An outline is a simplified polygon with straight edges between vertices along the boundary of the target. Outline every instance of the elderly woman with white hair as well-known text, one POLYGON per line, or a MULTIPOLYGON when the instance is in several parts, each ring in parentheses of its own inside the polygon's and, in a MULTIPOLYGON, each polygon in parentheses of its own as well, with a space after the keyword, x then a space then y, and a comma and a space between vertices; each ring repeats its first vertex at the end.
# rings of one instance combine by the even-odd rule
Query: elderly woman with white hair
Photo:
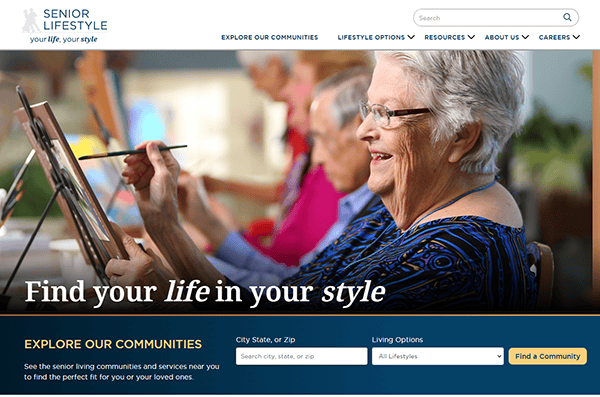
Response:
MULTIPOLYGON (((307 299, 302 302, 261 302, 267 308, 330 310, 344 309, 405 311, 409 310, 448 311, 529 310, 535 307, 537 291, 534 275, 528 267, 523 224, 519 209, 509 192, 495 180, 496 158, 509 137, 517 130, 522 99, 522 65, 514 53, 502 51, 432 51, 428 52, 379 52, 367 100, 360 104, 363 121, 357 132, 358 137, 367 142, 372 157, 368 186, 371 191, 381 196, 383 204, 350 224, 341 237, 319 254, 313 262, 301 268, 297 274, 283 281, 282 286, 310 287, 307 299), (351 286, 366 288, 383 287, 385 294, 365 299, 351 299, 351 286), (331 297, 332 291, 341 291, 339 296, 331 297)), ((133 172, 125 173, 137 187, 143 187, 142 196, 150 197, 153 183, 159 196, 164 190, 161 180, 173 174, 172 158, 168 152, 159 152, 153 144, 148 146, 149 170, 137 169, 142 175, 139 179, 133 172), (161 178, 148 177, 148 172, 155 173, 161 178)), ((192 255, 184 256, 180 243, 174 255, 195 276, 211 286, 228 282, 208 264, 192 255)), ((116 275, 115 283, 128 269, 122 261, 114 261, 106 268, 109 276, 116 275)), ((163 215, 148 219, 151 228, 176 237, 161 219, 163 215)), ((146 272, 152 260, 147 260, 140 273, 146 272)), ((172 197, 162 203, 173 203, 172 197)))
POLYGON ((437 308, 524 309, 533 308, 537 293, 534 277, 528 266, 522 217, 514 200, 505 188, 496 182, 496 159, 503 146, 518 128, 523 95, 521 81, 523 67, 514 53, 502 51, 433 51, 429 52, 380 52, 366 103, 361 104, 362 124, 357 133, 360 139, 368 142, 372 157, 369 189, 381 197, 398 230, 398 237, 373 242, 354 262, 385 263, 389 270, 387 294, 397 290, 397 298, 391 297, 387 305, 401 307, 437 308))

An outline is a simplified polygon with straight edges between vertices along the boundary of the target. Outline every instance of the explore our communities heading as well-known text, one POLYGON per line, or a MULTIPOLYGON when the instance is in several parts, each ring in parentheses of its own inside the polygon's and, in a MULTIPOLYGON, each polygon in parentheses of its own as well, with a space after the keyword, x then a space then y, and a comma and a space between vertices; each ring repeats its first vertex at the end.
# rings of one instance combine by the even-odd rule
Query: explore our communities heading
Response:
POLYGON ((49 339, 25 339, 23 347, 27 350, 61 350, 98 349, 160 349, 198 349, 202 348, 202 343, 200 339, 141 339, 137 340, 129 339, 120 339, 116 340, 106 339, 59 339, 55 340, 49 339))
POLYGON ((318 40, 318 35, 314 34, 270 34, 231 34, 233 35, 225 34, 221 35, 221 40, 226 41, 250 41, 254 40, 259 41, 266 41, 270 40, 274 41, 299 40, 318 40))

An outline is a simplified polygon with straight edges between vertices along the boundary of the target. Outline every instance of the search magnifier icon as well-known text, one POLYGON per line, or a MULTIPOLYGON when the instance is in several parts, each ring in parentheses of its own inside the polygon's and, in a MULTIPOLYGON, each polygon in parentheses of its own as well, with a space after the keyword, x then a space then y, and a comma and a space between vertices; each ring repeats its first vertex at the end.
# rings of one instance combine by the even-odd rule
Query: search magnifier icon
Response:
POLYGON ((565 13, 563 16, 564 21, 565 20, 572 21, 571 19, 571 15, 569 13, 565 13))

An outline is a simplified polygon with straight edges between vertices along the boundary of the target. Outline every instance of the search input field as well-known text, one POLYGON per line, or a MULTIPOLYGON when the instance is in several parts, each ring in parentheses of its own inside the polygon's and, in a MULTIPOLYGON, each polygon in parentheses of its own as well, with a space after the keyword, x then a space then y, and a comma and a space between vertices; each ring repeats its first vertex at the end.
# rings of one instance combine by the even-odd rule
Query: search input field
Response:
POLYGON ((354 347, 350 348, 334 347, 294 347, 278 348, 256 347, 238 347, 236 350, 236 364, 239 365, 312 365, 367 365, 368 359, 368 351, 366 347, 354 347))
POLYGON ((413 19, 416 25, 423 27, 570 27, 576 25, 579 20, 579 16, 576 10, 572 9, 418 9, 414 14, 413 19))

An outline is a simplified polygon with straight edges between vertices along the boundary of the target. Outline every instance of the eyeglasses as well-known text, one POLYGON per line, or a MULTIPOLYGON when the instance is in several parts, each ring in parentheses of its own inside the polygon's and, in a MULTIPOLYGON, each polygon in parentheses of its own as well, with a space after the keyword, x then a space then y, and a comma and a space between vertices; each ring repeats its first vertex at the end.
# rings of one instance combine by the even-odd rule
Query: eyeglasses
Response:
POLYGON ((377 124, 383 127, 389 126, 391 117, 397 117, 415 114, 429 113, 431 110, 428 108, 404 109, 400 110, 390 110, 386 107, 382 105, 377 104, 369 105, 361 100, 359 102, 360 112, 362 119, 365 120, 372 111, 375 120, 377 124))

